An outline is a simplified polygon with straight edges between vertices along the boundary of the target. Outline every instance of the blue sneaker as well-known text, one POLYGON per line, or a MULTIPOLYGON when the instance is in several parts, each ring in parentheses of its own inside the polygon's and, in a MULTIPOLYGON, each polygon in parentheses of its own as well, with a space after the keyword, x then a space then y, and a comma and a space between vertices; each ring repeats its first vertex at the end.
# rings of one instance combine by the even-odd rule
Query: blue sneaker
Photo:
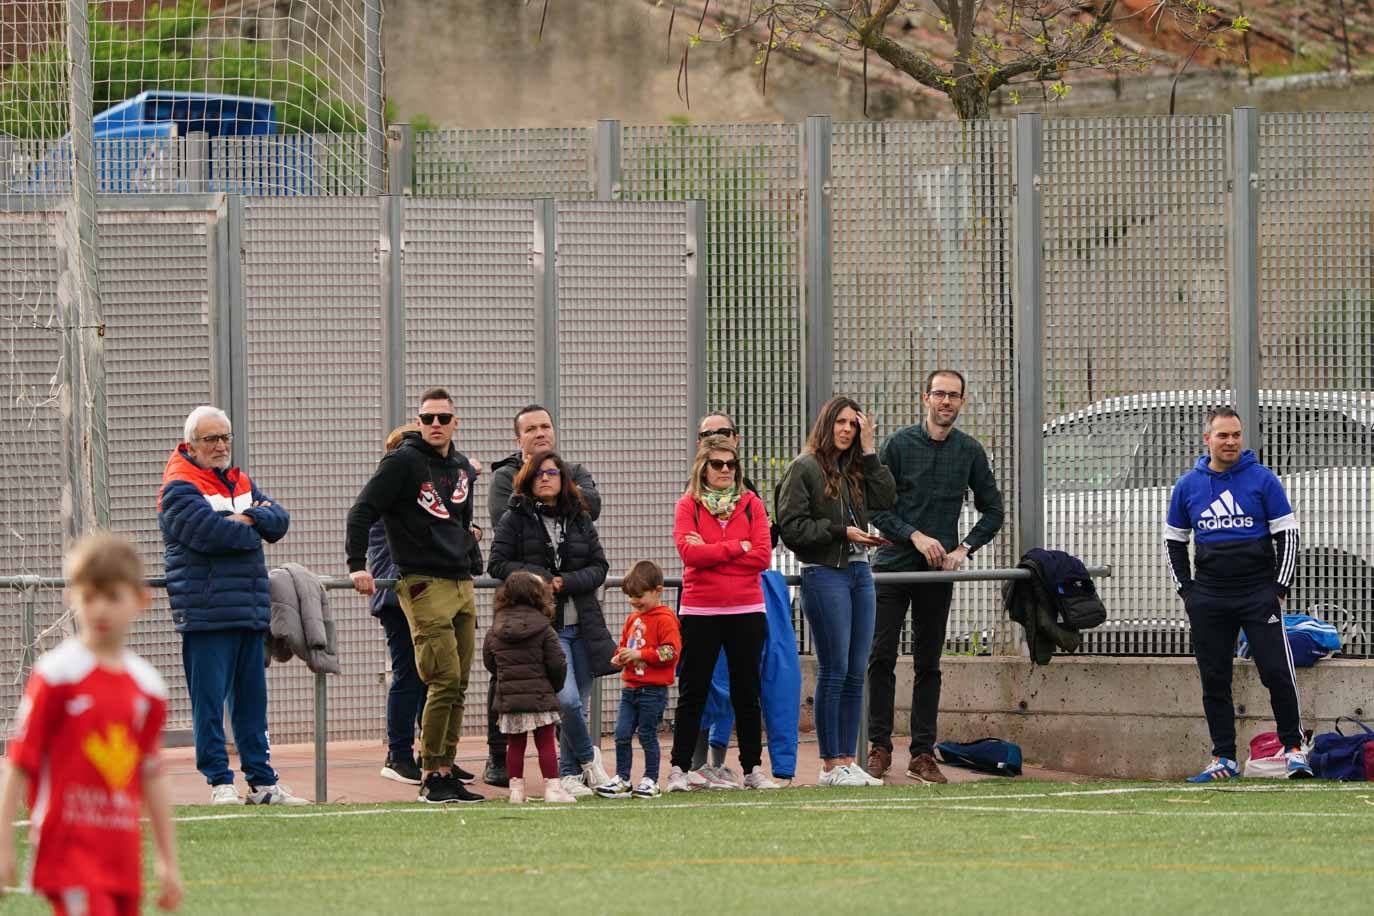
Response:
POLYGON ((1236 761, 1228 758, 1220 757, 1214 757, 1211 763, 1200 773, 1187 779, 1188 783, 1208 783, 1213 781, 1234 778, 1238 778, 1240 775, 1236 761))
POLYGON ((1308 759, 1307 753, 1300 748, 1292 748, 1285 751, 1286 761, 1286 774, 1288 779, 1313 778, 1314 774, 1308 759))

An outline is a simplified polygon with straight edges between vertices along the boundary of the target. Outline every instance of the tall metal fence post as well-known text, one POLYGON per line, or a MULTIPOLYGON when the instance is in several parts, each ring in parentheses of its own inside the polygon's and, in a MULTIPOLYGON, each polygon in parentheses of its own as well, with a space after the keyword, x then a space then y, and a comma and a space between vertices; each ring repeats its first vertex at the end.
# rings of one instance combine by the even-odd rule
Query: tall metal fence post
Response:
POLYGON ((802 423, 803 437, 822 404, 833 394, 833 324, 831 174, 832 122, 830 116, 811 116, 806 119, 804 135, 806 196, 805 265, 806 353, 805 416, 802 423))
POLYGON ((413 194, 415 157, 415 132, 413 126, 407 123, 399 123, 387 127, 387 156, 388 194, 400 196, 408 193, 413 194))
POLYGON ((383 177, 385 133, 385 103, 383 85, 382 13, 382 0, 364 0, 365 12, 365 57, 364 61, 365 81, 365 111, 367 135, 368 173, 368 193, 379 194, 384 190, 383 177))
POLYGON ((247 325, 243 278, 245 205, 241 195, 226 195, 218 223, 216 253, 217 264, 214 327, 212 398, 229 416, 233 427, 232 460, 237 466, 247 464, 249 436, 247 359, 246 346, 247 325))
POLYGON ((203 131, 194 131, 187 134, 183 142, 184 190, 189 193, 199 194, 208 192, 210 185, 210 143, 208 134, 203 131))
POLYGON ((709 290, 707 220, 707 203, 701 200, 686 201, 687 238, 684 261, 686 265, 688 321, 687 325, 689 374, 687 384, 689 428, 683 432, 689 462, 694 458, 696 450, 695 422, 708 411, 707 344, 708 324, 707 313, 709 290))
POLYGON ((535 349, 542 357, 536 361, 536 389, 542 402, 556 422, 558 414, 558 327, 556 233, 557 204, 551 197, 534 200, 534 223, 532 237, 531 263, 535 276, 535 349))
POLYGON ((621 122, 617 120, 599 120, 597 124, 596 139, 596 199, 600 201, 612 201, 621 199, 622 151, 622 135, 621 122))
POLYGON ((404 129, 397 134, 391 149, 399 154, 391 159, 390 194, 380 199, 382 232, 378 243, 382 308, 383 403, 382 408, 383 434, 405 421, 408 413, 406 400, 405 375, 404 232, 406 170, 402 164, 410 149, 403 139, 409 131, 409 125, 400 125, 404 129))
POLYGON ((109 525, 108 446, 104 360, 104 315, 99 289, 97 180, 93 131, 93 81, 87 0, 67 0, 67 43, 70 65, 70 142, 72 173, 72 189, 66 235, 68 284, 64 321, 67 339, 69 406, 68 429, 65 439, 69 451, 67 465, 70 504, 67 535, 76 536, 88 525, 109 525))
POLYGON ((1040 113, 1031 112, 1018 115, 1015 126, 1015 297, 1016 321, 1014 363, 1016 368, 1016 402, 1017 522, 1015 553, 1019 556, 1030 548, 1044 545, 1043 406, 1044 402, 1042 181, 1043 175, 1043 125, 1040 113))
POLYGON ((25 683, 32 668, 36 657, 36 609, 37 587, 28 587, 23 590, 20 624, 20 662, 19 683, 25 683))
POLYGON ((1258 214, 1260 201, 1259 114, 1254 107, 1240 107, 1233 110, 1233 127, 1230 223, 1231 280, 1230 320, 1231 324, 1230 371, 1234 405, 1241 419, 1248 445, 1263 457, 1263 442, 1259 408, 1260 366, 1260 327, 1258 293, 1258 214))

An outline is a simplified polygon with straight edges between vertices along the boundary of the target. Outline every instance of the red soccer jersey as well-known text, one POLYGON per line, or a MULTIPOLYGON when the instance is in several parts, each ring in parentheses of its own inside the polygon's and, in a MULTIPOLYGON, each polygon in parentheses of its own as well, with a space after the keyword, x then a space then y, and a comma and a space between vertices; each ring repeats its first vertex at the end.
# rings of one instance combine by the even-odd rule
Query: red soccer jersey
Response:
POLYGON ((166 711, 167 689, 155 669, 131 651, 124 652, 122 672, 103 668, 83 643, 71 638, 37 661, 18 712, 15 736, 7 746, 10 763, 28 774, 31 818, 32 888, 46 894, 77 886, 122 895, 139 895, 142 886, 140 822, 143 772, 156 762, 166 711))

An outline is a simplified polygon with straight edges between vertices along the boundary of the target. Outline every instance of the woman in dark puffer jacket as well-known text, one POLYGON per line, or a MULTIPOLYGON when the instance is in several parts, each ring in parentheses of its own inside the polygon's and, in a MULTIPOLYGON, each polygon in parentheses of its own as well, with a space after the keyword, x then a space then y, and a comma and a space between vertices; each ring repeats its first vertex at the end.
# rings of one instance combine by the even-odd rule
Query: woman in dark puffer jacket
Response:
POLYGON ((496 593, 494 622, 486 634, 483 649, 484 665, 495 678, 494 703, 501 731, 508 736, 506 763, 510 779, 510 803, 519 804, 526 800, 523 770, 527 734, 533 732, 544 782, 544 802, 570 803, 576 800, 559 781, 554 726, 560 719, 557 694, 566 679, 567 665, 559 640, 550 622, 553 615, 552 595, 542 579, 532 573, 518 572, 511 574, 496 593))
POLYGON ((518 571, 531 572, 550 584, 555 598, 554 626, 567 661, 568 675, 558 696, 561 716, 560 771, 563 787, 576 796, 589 795, 591 788, 609 781, 585 719, 593 678, 617 671, 610 663, 618 645, 607 628, 597 593, 608 573, 608 563, 580 492, 561 457, 549 450, 531 456, 517 475, 510 503, 493 536, 489 566, 492 576, 503 579, 518 571))

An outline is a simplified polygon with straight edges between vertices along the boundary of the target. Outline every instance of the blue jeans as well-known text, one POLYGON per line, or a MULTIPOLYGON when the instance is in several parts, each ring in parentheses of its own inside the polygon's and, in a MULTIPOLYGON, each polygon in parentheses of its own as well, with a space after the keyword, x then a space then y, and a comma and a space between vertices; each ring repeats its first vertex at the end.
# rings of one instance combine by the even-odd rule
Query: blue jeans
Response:
POLYGON ((264 632, 246 629, 183 633, 183 662, 191 698, 197 767, 211 786, 230 785, 235 781, 229 763, 223 723, 226 702, 243 773, 252 789, 275 786, 279 778, 271 766, 268 736, 264 632))
POLYGON ((638 734, 644 755, 645 775, 658 783, 661 755, 657 731, 668 701, 667 686, 623 687, 615 732, 616 760, 616 774, 629 782, 632 769, 632 738, 638 734))
POLYGON ((385 605, 377 616, 384 629, 388 647, 392 677, 387 698, 386 725, 389 760, 413 760, 415 735, 426 698, 427 689, 416 670, 413 640, 404 614, 397 605, 385 605))
POLYGON ((591 670, 585 642, 580 638, 578 626, 573 625, 561 628, 557 633, 569 668, 563 686, 558 695, 561 723, 559 747, 560 776, 580 775, 582 765, 593 760, 593 745, 586 716, 588 711, 592 681, 591 670))
POLYGON ((818 670, 815 701, 815 717, 820 755, 824 760, 854 756, 860 722, 865 675, 875 627, 875 589, 869 564, 855 561, 846 570, 820 566, 804 567, 802 571, 803 612, 810 627, 818 670))

